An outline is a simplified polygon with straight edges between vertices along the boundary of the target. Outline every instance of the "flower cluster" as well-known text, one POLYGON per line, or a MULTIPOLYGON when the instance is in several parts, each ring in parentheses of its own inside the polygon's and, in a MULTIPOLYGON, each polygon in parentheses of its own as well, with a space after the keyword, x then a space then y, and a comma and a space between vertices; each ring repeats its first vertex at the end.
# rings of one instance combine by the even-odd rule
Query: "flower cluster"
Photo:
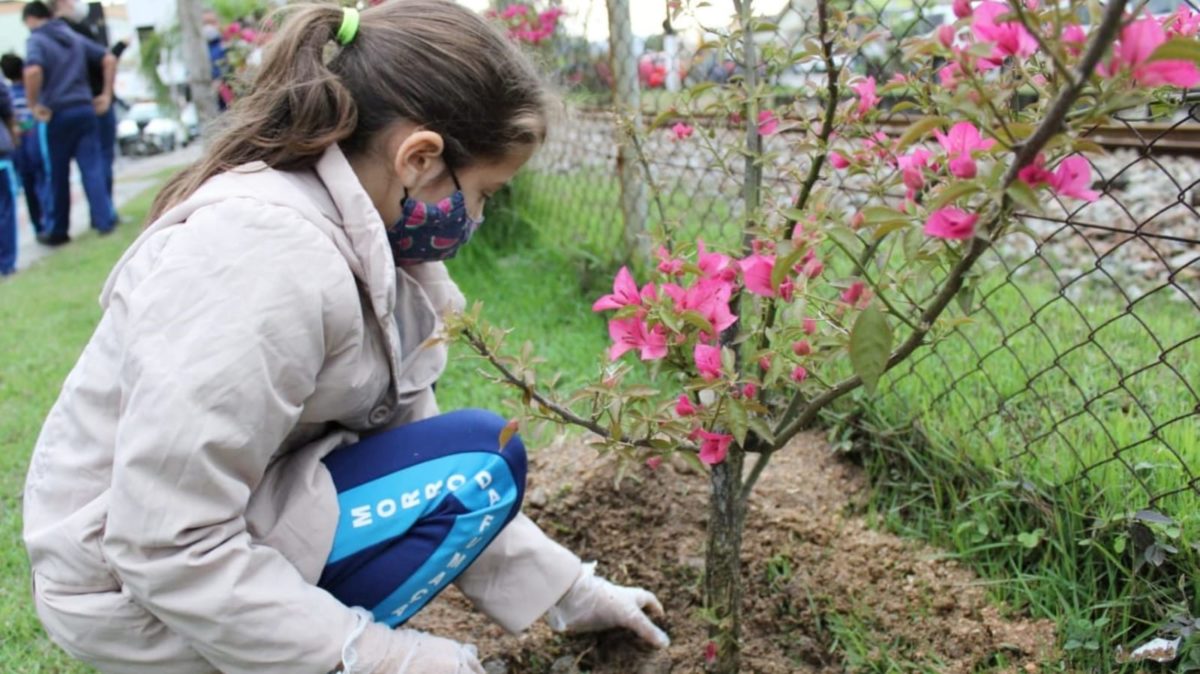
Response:
MULTIPOLYGON (((676 256, 661 248, 657 253, 659 281, 639 286, 628 268, 622 267, 615 277, 612 292, 597 299, 592 311, 614 311, 607 328, 612 342, 607 355, 613 361, 633 351, 644 361, 661 361, 687 374, 694 382, 677 399, 674 409, 677 416, 696 420, 689 438, 699 443, 701 461, 710 464, 722 462, 734 435, 715 430, 718 411, 707 408, 698 392, 706 390, 728 393, 741 401, 753 401, 759 395, 767 371, 772 369, 774 357, 764 356, 759 362, 761 373, 737 375, 731 363, 732 351, 721 344, 721 335, 738 321, 730 305, 737 292, 772 300, 790 303, 801 289, 808 289, 824 273, 824 265, 817 255, 815 237, 796 224, 786 254, 771 242, 755 241, 750 254, 738 259, 709 249, 702 240, 698 241, 694 258, 676 256)), ((818 320, 806 316, 797 331, 805 336, 789 343, 777 367, 790 368, 788 379, 798 385, 809 377, 804 362, 816 350, 808 338, 818 333, 818 320)), ((854 282, 841 295, 841 311, 866 308, 872 295, 862 282, 854 282)))
POLYGON ((509 37, 519 42, 535 45, 541 44, 553 36, 558 26, 559 20, 566 10, 559 6, 552 6, 539 12, 531 4, 515 3, 506 6, 501 10, 490 10, 485 14, 490 18, 497 19, 505 24, 509 37))

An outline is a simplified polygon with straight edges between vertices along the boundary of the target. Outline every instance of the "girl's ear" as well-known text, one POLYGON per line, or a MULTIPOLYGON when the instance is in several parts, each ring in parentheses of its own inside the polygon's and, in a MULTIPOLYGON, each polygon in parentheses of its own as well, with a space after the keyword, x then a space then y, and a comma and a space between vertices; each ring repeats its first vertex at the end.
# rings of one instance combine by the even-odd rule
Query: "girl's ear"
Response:
POLYGON ((400 143, 394 156, 394 170, 402 185, 411 191, 435 180, 440 176, 444 164, 442 158, 444 143, 442 136, 436 132, 425 130, 419 130, 412 133, 400 143))

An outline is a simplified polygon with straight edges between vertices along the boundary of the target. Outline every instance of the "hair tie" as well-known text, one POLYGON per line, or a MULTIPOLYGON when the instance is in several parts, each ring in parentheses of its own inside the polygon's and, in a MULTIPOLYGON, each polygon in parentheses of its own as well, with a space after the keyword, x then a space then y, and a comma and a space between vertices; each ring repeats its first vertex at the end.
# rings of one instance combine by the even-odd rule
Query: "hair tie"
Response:
POLYGON ((360 17, 358 10, 354 8, 343 8, 343 19, 337 31, 335 38, 338 43, 344 46, 350 44, 355 38, 359 27, 360 17))

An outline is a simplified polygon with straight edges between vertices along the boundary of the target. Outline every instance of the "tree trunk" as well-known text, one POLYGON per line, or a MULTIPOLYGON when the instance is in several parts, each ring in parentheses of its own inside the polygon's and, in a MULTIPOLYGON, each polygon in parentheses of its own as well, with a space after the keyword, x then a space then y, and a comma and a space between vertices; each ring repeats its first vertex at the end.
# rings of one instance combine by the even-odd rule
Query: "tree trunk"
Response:
POLYGON ((740 640, 742 588, 740 554, 744 520, 744 511, 739 501, 742 471, 745 454, 741 448, 735 446, 730 448, 725 461, 714 466, 711 475, 710 514, 704 583, 706 608, 714 622, 710 628, 710 636, 717 646, 716 659, 709 670, 718 674, 737 674, 740 666, 740 640))
POLYGON ((204 131, 217 116, 217 94, 213 86, 212 67, 207 47, 201 33, 202 16, 204 3, 200 0, 177 0, 177 13, 181 32, 184 62, 192 100, 195 104, 199 123, 203 140, 204 131))

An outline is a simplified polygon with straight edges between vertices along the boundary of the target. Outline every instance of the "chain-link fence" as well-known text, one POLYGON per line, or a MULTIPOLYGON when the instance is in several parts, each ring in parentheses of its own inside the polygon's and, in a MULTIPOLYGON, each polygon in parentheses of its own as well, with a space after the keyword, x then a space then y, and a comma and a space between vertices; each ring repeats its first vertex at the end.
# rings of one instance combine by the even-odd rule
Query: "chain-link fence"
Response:
MULTIPOLYGON (((1062 488, 1084 483, 1098 497, 1089 503, 1095 522, 1149 508, 1168 515, 1194 535, 1200 510, 1200 176, 1200 114, 1187 96, 1119 114, 1091 135, 1107 152, 1089 156, 1101 195, 1095 202, 1052 201, 1042 213, 1022 215, 1021 226, 989 248, 939 338, 890 373, 874 405, 893 421, 914 423, 969 464, 1006 476, 1062 488)), ((567 108, 547 145, 519 182, 516 197, 521 212, 546 236, 609 263, 629 255, 631 234, 671 227, 679 239, 702 237, 732 246, 739 242, 745 134, 736 112, 715 110, 696 120, 693 134, 671 132, 671 113, 686 86, 744 76, 739 59, 706 43, 695 23, 685 29, 665 23, 648 36, 632 29, 628 13, 608 22, 612 32, 554 54, 567 108), (634 108, 645 131, 636 144, 623 126, 634 108)), ((815 118, 827 75, 820 60, 758 71, 775 109, 790 111, 765 138, 764 199, 788 200, 809 160, 791 148, 790 119, 815 118)), ((885 30, 895 38, 840 65, 883 82, 905 69, 898 42, 955 20, 949 4, 911 0, 864 0, 850 6, 864 30, 885 30)), ((815 9, 807 0, 756 4, 762 24, 755 41, 763 53, 787 53, 814 36, 815 9)), ((851 208, 870 186, 857 179, 843 179, 837 192, 851 208)), ((1177 3, 1154 1, 1144 9, 1160 16, 1176 11, 1177 3)), ((904 112, 880 124, 890 134, 906 127, 904 112)), ((1153 561, 1164 553, 1144 543, 1138 553, 1153 561)), ((839 180, 835 172, 826 170, 822 180, 839 180)))

